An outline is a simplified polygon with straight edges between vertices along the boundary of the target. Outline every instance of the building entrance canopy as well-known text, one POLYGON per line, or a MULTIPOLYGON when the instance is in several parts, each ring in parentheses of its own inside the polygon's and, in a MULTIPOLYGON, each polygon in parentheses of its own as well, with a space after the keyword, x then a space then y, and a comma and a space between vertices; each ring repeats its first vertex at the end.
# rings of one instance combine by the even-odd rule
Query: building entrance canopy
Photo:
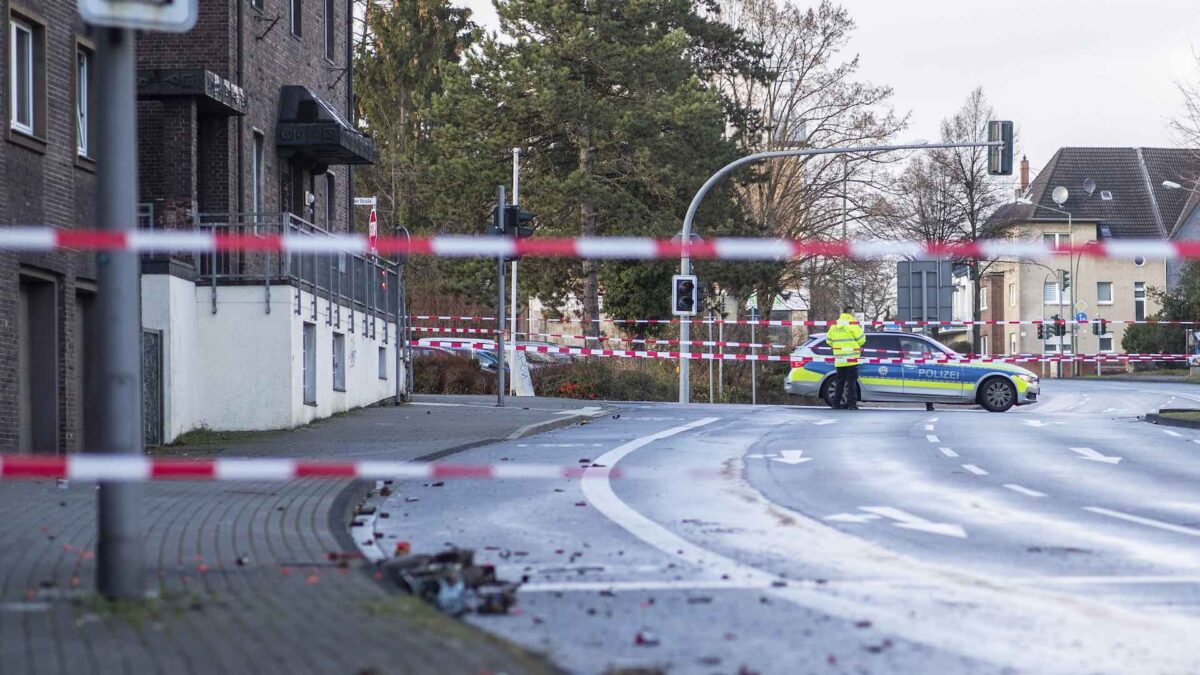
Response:
POLYGON ((281 88, 279 117, 276 128, 276 144, 283 155, 303 156, 317 165, 373 164, 378 156, 374 142, 356 129, 332 106, 304 86, 289 85, 281 88))

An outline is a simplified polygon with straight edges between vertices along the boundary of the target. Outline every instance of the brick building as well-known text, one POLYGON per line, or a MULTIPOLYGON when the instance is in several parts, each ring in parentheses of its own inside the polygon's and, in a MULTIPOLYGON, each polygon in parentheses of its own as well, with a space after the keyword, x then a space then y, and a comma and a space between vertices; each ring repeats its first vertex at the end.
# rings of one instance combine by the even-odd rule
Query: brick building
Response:
MULTIPOLYGON (((0 54, 0 77, 5 93, 0 111, 4 139, 0 144, 0 224, 54 225, 63 227, 92 226, 94 222, 95 164, 91 130, 92 94, 90 84, 94 46, 72 0, 3 0, 2 10, 5 23, 0 54)), ((85 434, 82 380, 88 341, 88 315, 94 299, 95 277, 92 255, 72 252, 36 253, 0 251, 0 451, 27 450, 50 453, 78 450, 85 434)))
MULTIPOLYGON (((138 43, 139 226, 315 236, 349 230, 354 207, 353 166, 375 161, 375 145, 352 125, 351 2, 347 0, 201 0, 196 28, 186 34, 142 33, 138 43)), ((169 258, 144 259, 142 282, 143 364, 147 442, 167 442, 192 428, 270 428, 290 426, 388 397, 396 391, 396 268, 374 257, 246 254, 195 255, 182 252, 169 258)), ((0 224, 50 224, 68 227, 94 227, 94 163, 90 147, 92 46, 72 0, 4 1, 7 23, 3 53, 5 143, 0 148, 0 224)), ((91 253, 0 254, 0 451, 71 452, 82 446, 82 367, 87 350, 87 316, 95 291, 91 253)))

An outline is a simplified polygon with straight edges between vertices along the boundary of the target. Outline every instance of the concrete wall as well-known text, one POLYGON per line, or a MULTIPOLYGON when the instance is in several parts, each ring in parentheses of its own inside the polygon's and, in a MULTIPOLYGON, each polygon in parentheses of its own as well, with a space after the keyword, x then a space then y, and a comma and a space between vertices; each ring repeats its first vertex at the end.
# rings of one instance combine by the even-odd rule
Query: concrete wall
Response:
POLYGON ((217 311, 213 314, 210 287, 165 274, 143 275, 143 325, 164 332, 164 396, 165 442, 171 442, 181 434, 203 426, 215 430, 262 430, 294 427, 341 412, 376 403, 394 396, 397 384, 395 324, 354 312, 352 323, 350 309, 317 299, 315 320, 312 313, 312 294, 301 292, 301 314, 296 314, 296 290, 290 286, 272 286, 269 311, 263 286, 222 286, 217 288, 217 311), (303 377, 304 359, 303 336, 305 323, 316 327, 316 405, 304 403, 303 377), (333 334, 345 336, 345 391, 335 391, 333 372, 333 334), (386 379, 379 378, 379 348, 385 349, 386 379))

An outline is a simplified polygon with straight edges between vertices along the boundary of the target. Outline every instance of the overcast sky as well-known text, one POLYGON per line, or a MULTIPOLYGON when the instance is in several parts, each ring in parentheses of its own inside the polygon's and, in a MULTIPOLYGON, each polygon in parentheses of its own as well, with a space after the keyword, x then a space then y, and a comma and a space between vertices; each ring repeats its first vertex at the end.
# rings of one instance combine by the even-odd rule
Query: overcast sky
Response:
MULTIPOLYGON (((912 125, 902 140, 937 140, 939 120, 955 111, 973 87, 982 86, 1000 118, 1015 120, 1020 141, 1018 151, 1027 154, 1035 174, 1060 146, 1173 146, 1165 124, 1181 109, 1177 81, 1200 79, 1200 70, 1192 53, 1200 51, 1200 7, 1191 0, 843 0, 858 26, 848 52, 861 54, 861 78, 893 87, 895 109, 912 113, 912 125)), ((474 21, 492 30, 499 28, 491 0, 459 0, 474 10, 474 21)), ((816 0, 799 5, 816 6, 816 0)))

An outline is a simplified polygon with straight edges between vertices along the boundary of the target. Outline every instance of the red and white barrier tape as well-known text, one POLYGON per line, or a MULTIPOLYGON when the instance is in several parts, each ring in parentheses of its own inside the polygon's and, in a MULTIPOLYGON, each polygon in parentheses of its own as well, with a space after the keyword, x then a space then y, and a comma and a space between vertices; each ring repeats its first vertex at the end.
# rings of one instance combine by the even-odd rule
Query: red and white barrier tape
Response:
MULTIPOLYGON (((682 358, 697 360, 767 361, 786 362, 791 358, 787 355, 696 352, 630 350, 534 345, 518 345, 514 349, 524 352, 624 358, 643 358, 676 360, 682 358)), ((494 343, 454 341, 442 341, 430 340, 422 343, 422 346, 444 347, 452 349, 467 349, 486 350, 495 349, 494 343)))
POLYGON ((419 333, 438 333, 495 335, 498 331, 494 328, 461 328, 430 326, 409 326, 408 330, 419 333))
POLYGON ((991 240, 961 243, 868 240, 831 242, 761 238, 718 238, 701 242, 631 237, 515 238, 488 236, 379 237, 369 244, 367 235, 345 234, 328 236, 222 233, 200 231, 136 230, 128 232, 69 229, 41 226, 0 226, 0 249, 36 251, 70 249, 167 253, 179 251, 216 251, 245 250, 297 253, 367 253, 473 257, 519 256, 600 259, 671 259, 685 253, 695 259, 748 260, 788 260, 801 256, 865 259, 902 257, 915 258, 1044 258, 1074 254, 1101 258, 1200 259, 1200 241, 1172 241, 1157 239, 1108 240, 1080 245, 1051 247, 1040 241, 991 240))
MULTIPOLYGON (((990 356, 932 358, 912 357, 865 357, 857 360, 858 365, 975 365, 985 365, 991 363, 1067 363, 1078 362, 1083 363, 1102 362, 1188 362, 1188 355, 1165 354, 1161 355, 1119 354, 1097 353, 1099 354, 1045 354, 990 356)), ((836 363, 838 359, 832 356, 807 356, 800 358, 792 357, 790 363, 791 367, 800 367, 808 363, 836 363)))
MULTIPOLYGON (((379 461, 322 461, 291 459, 259 459, 227 458, 196 460, 135 456, 77 454, 63 457, 44 457, 24 455, 0 455, 0 480, 64 479, 86 481, 212 480, 227 481, 285 481, 301 479, 358 479, 381 480, 404 479, 537 479, 658 476, 655 472, 606 468, 596 465, 566 466, 543 464, 468 464, 379 461)), ((710 475, 696 471, 697 476, 710 475)))
MULTIPOLYGON (((599 323, 619 325, 676 325, 681 323, 721 325, 792 327, 826 327, 836 324, 838 320, 765 320, 731 319, 596 319, 589 320, 545 318, 537 320, 549 323, 599 323)), ((1068 325, 1089 326, 1099 322, 1100 317, 1086 320, 1061 319, 966 320, 954 321, 913 320, 909 321, 890 320, 854 321, 849 324, 877 327, 954 327, 1032 325, 1068 325)), ((1200 325, 1200 320, 1114 319, 1103 319, 1107 324, 1130 325, 1168 325, 1177 326, 1200 325)), ((409 319, 475 322, 496 322, 495 317, 412 315, 409 319)))
MULTIPOLYGON (((792 346, 782 344, 723 341, 692 340, 684 341, 673 339, 641 338, 630 338, 603 336, 592 336, 546 333, 529 333, 519 332, 515 335, 531 338, 566 339, 589 341, 612 342, 625 344, 668 345, 683 345, 717 347, 787 350, 792 346)), ((494 334, 496 330, 426 326, 414 326, 409 328, 415 332, 427 333, 470 334, 494 334)), ((510 337, 509 331, 505 331, 506 339, 510 337)))

